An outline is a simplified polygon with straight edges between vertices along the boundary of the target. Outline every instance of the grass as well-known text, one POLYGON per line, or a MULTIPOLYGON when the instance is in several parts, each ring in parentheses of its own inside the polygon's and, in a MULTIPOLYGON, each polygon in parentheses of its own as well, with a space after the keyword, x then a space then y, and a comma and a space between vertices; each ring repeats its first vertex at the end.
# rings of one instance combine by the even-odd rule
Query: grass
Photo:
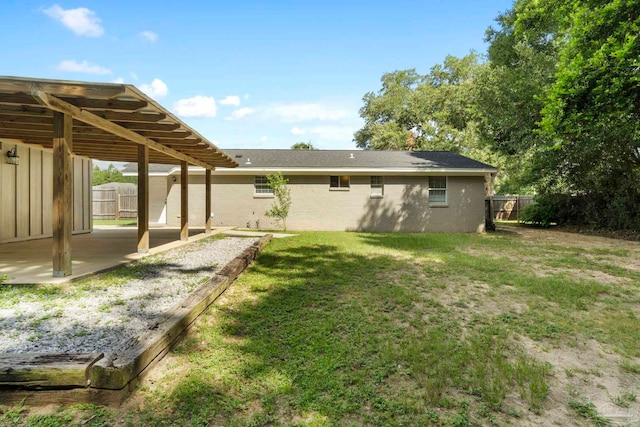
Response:
POLYGON ((599 427, 603 427, 611 425, 610 421, 600 415, 597 410, 593 403, 585 400, 578 400, 574 399, 569 401, 569 406, 575 411, 577 415, 590 421, 591 421, 593 426, 599 427))
POLYGON ((67 427, 71 426, 76 427, 86 426, 91 427, 107 427, 113 425, 113 414, 107 409, 91 404, 86 404, 70 405, 66 407, 60 407, 55 413, 26 416, 27 408, 22 404, 11 407, 6 407, 0 406, 0 425, 5 426, 51 427, 67 427))
MULTIPOLYGON (((153 386, 146 384, 137 395, 135 409, 119 412, 108 422, 119 425, 335 425, 524 425, 526 417, 544 417, 556 369, 530 353, 524 339, 553 348, 575 345, 578 339, 591 339, 623 357, 619 372, 638 372, 640 324, 633 314, 638 305, 637 272, 623 267, 626 257, 638 256, 634 251, 563 247, 503 234, 472 235, 450 234, 421 235, 346 233, 301 233, 299 237, 273 240, 248 271, 231 288, 220 303, 199 320, 187 338, 172 351, 153 386), (572 271, 603 272, 620 282, 606 283, 572 271)), ((573 398, 565 403, 569 412, 596 425, 607 425, 592 403, 573 398)), ((610 398, 617 405, 635 405, 634 390, 610 398)), ((31 417, 20 411, 17 425, 27 425, 31 417)), ((573 369, 570 377, 585 375, 573 369)), ((14 408, 4 408, 5 414, 13 414, 14 408)))

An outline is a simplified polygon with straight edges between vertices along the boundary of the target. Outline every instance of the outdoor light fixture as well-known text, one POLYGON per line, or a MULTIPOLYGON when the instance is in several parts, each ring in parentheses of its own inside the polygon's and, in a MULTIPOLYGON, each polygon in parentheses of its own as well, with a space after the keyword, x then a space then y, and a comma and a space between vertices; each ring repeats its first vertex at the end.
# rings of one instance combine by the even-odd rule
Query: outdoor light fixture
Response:
POLYGON ((20 161, 20 157, 17 153, 16 147, 13 148, 7 152, 7 163, 10 164, 15 165, 19 165, 20 161))

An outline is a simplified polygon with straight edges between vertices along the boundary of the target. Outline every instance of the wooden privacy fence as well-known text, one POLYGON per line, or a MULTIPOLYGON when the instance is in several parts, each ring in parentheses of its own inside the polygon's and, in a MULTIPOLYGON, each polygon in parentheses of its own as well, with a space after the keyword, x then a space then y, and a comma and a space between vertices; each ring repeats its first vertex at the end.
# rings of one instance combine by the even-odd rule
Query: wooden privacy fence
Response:
POLYGON ((533 203, 533 196, 525 195, 513 195, 499 196, 493 196, 494 210, 494 220, 520 220, 520 214, 525 207, 533 203))
POLYGON ((111 186, 93 186, 93 219, 110 219, 133 218, 137 218, 137 190, 135 185, 127 186, 111 186))

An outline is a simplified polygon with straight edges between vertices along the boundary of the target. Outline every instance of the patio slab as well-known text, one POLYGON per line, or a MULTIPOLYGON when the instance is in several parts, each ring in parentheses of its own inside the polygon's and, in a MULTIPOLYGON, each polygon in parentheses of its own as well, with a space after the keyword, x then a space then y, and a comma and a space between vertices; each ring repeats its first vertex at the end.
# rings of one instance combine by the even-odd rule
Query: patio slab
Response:
POLYGON ((137 227, 95 226, 93 233, 74 235, 72 239, 72 275, 60 278, 53 278, 52 257, 52 238, 0 244, 0 275, 6 274, 9 278, 4 282, 8 284, 58 284, 72 281, 149 255, 167 250, 229 230, 229 227, 221 227, 213 229, 211 234, 204 234, 203 229, 191 229, 188 241, 179 241, 179 229, 174 227, 150 227, 150 251, 146 254, 137 253, 137 227))

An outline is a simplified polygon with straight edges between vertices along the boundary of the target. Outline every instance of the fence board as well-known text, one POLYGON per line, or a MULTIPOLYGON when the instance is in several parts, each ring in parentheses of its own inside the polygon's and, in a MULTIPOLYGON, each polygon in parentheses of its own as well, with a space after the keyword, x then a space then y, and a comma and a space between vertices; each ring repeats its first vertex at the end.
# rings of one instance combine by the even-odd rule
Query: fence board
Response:
POLYGON ((109 219, 132 218, 137 218, 137 191, 135 187, 133 189, 125 187, 117 186, 115 187, 93 187, 93 215, 94 219, 109 219))
POLYGON ((505 196, 493 196, 494 208, 494 220, 519 220, 522 210, 527 206, 533 203, 533 196, 525 195, 509 195, 505 196))

